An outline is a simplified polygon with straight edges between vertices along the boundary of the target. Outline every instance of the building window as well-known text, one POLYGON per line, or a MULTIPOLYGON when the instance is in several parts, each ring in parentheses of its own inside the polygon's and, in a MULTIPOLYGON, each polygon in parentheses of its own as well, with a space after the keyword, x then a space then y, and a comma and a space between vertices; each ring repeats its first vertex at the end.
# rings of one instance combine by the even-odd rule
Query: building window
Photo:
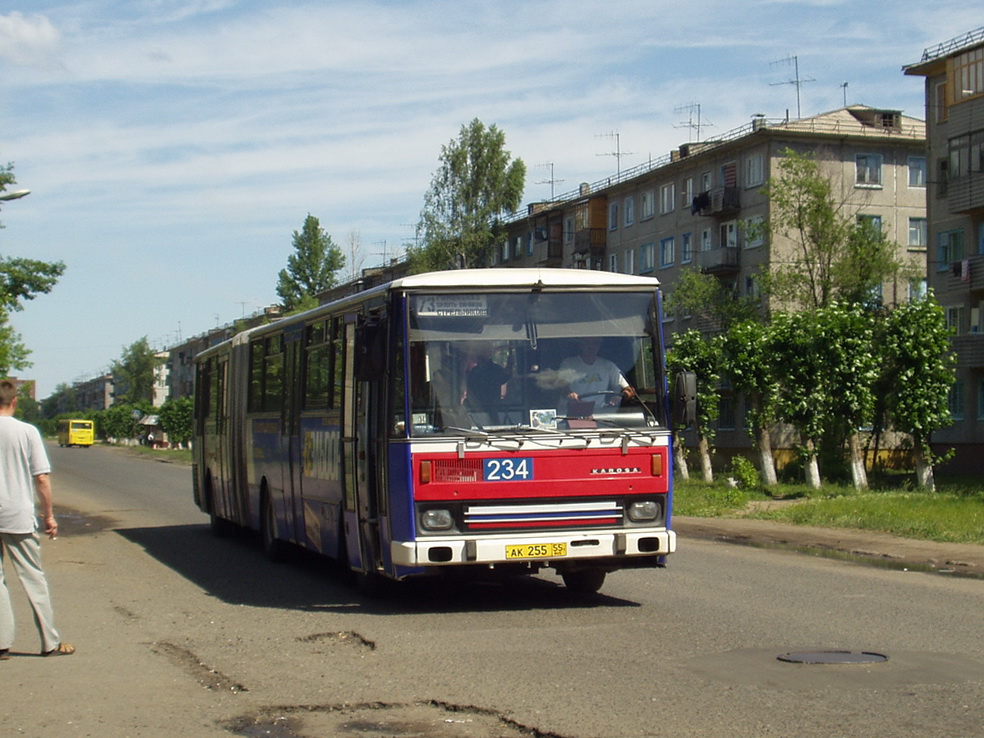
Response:
POLYGON ((909 187, 918 188, 923 188, 926 186, 927 174, 927 159, 923 156, 908 156, 909 187))
POLYGON ((672 236, 668 238, 665 238, 660 241, 660 268, 665 268, 673 266, 675 262, 675 240, 672 236))
POLYGON ((745 228, 746 230, 744 248, 754 248, 762 246, 765 241, 765 228, 763 216, 753 216, 745 221, 745 228))
POLYGON ((639 260, 639 268, 640 274, 651 273, 654 269, 654 261, 655 247, 653 243, 640 245, 639 260))
POLYGON ((608 255, 608 272, 618 272, 618 256, 615 252, 608 255))
POLYGON ((946 121, 948 112, 947 97, 947 86, 945 82, 939 82, 934 89, 935 123, 941 123, 946 121))
POLYGON ((745 164, 745 183, 746 187, 754 187, 762 184, 764 179, 763 156, 759 154, 747 156, 745 164))
POLYGON ((953 335, 960 335, 962 331, 964 308, 963 306, 951 306, 945 308, 946 326, 952 331, 953 335))
POLYGON ((651 190, 644 192, 640 195, 641 204, 641 220, 645 220, 653 217, 655 213, 655 195, 654 191, 651 190))
POLYGON ((963 229, 945 231, 938 233, 937 258, 937 271, 945 271, 950 269, 952 264, 963 259, 963 229))
POLYGON ((720 246, 723 248, 736 248, 738 244, 738 221, 734 220, 720 224, 720 246))
POLYGON ((624 215, 624 226, 630 226, 634 224, 634 197, 628 197, 623 201, 624 215))
POLYGON ((682 185, 681 200, 683 209, 687 209, 691 208, 695 196, 694 187, 694 177, 688 177, 683 180, 682 185))
POLYGON ((954 103, 959 103, 984 94, 984 48, 974 48, 961 53, 953 58, 951 70, 949 78, 952 82, 951 92, 954 103))
POLYGON ((880 187, 882 183, 882 156, 877 154, 856 154, 856 186, 875 187, 880 187))
POLYGON ((733 397, 721 397, 719 407, 718 430, 735 430, 737 423, 735 405, 735 401, 733 397))
POLYGON ((609 203, 609 230, 612 231, 616 230, 618 226, 619 206, 617 202, 609 203))
POLYGON ((965 401, 964 382, 958 379, 952 387, 948 395, 947 403, 951 418, 955 421, 959 421, 964 419, 964 407, 965 401))
POLYGON ((700 250, 702 252, 708 252, 713 249, 712 236, 712 232, 710 228, 706 228, 701 231, 700 250))
POLYGON ((635 252, 631 249, 624 252, 624 257, 623 272, 627 274, 635 274, 635 252))
POLYGON ((857 219, 858 225, 870 231, 875 234, 882 234, 882 219, 880 215, 862 214, 858 214, 857 219))
POLYGON ((669 213, 673 211, 675 206, 675 184, 673 183, 662 185, 660 191, 660 213, 663 214, 669 213))
POLYGON ((693 259, 693 251, 692 234, 688 233, 682 234, 681 245, 681 263, 690 263, 693 259))
POLYGON ((572 244, 574 240, 574 216, 567 216, 564 220, 563 242, 566 245, 572 244))
POLYGON ((531 257, 533 254, 533 238, 532 233, 528 233, 526 237, 526 256, 531 257))
POLYGON ((710 192, 712 185, 711 174, 712 173, 708 171, 701 174, 701 181, 700 192, 710 192))
POLYGON ((924 278, 919 278, 910 280, 908 287, 908 298, 911 303, 925 298, 928 292, 928 281, 924 278))
POLYGON ((517 236, 514 243, 513 252, 513 258, 518 259, 522 256, 522 236, 517 236))
POLYGON ((926 218, 914 218, 910 217, 908 229, 908 249, 911 251, 925 251, 927 245, 928 233, 928 222, 926 218))

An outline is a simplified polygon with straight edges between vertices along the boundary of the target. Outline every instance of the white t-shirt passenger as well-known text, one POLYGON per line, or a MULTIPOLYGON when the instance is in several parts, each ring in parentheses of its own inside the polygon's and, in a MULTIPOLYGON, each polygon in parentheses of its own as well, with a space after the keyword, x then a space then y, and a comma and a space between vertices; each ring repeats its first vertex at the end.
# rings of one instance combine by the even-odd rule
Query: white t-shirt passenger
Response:
POLYGON ((0 416, 0 532, 15 534, 26 534, 34 532, 37 528, 34 476, 50 473, 50 465, 40 433, 37 428, 10 416, 0 416))

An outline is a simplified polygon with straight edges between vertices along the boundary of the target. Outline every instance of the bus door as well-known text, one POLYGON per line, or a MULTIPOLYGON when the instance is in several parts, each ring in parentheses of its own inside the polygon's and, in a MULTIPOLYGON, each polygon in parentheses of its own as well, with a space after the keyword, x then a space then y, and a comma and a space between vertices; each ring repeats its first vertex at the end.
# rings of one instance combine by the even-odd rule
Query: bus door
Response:
POLYGON ((300 427, 301 404, 303 395, 301 376, 303 349, 303 325, 299 325, 297 330, 284 334, 284 375, 280 446, 284 501, 284 513, 286 524, 281 533, 282 538, 298 543, 305 543, 301 536, 301 483, 302 469, 300 427))
POLYGON ((343 443, 346 462, 346 489, 345 493, 346 543, 351 567, 372 575, 384 567, 380 525, 381 497, 383 493, 382 470, 385 460, 379 453, 383 427, 379 425, 380 409, 383 404, 383 375, 385 320, 377 313, 363 323, 354 320, 345 324, 346 355, 345 364, 346 370, 343 443))

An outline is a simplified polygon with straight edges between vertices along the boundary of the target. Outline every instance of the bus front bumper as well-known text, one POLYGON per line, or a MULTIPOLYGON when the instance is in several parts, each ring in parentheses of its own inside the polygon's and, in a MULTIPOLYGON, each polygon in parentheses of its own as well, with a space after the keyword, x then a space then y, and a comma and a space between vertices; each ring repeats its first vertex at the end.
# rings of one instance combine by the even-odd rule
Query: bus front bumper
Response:
POLYGON ((429 537, 416 541, 395 541, 390 543, 392 562, 398 566, 434 566, 534 562, 551 566, 562 562, 592 559, 619 569, 619 562, 635 557, 648 556, 664 556, 676 550, 676 535, 674 531, 661 528, 569 534, 556 533, 482 536, 429 537))

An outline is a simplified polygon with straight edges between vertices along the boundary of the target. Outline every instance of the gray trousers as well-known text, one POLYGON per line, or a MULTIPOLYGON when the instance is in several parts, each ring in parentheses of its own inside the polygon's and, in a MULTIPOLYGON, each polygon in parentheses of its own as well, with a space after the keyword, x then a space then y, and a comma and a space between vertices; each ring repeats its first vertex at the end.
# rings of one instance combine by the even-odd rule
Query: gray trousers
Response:
POLYGON ((35 622, 41 637, 43 652, 57 648, 60 643, 60 637, 54 626, 53 612, 46 578, 41 565, 41 550, 39 534, 33 533, 23 534, 0 533, 0 650, 9 648, 13 645, 15 630, 14 614, 4 574, 4 559, 8 557, 27 595, 33 610, 35 622))

